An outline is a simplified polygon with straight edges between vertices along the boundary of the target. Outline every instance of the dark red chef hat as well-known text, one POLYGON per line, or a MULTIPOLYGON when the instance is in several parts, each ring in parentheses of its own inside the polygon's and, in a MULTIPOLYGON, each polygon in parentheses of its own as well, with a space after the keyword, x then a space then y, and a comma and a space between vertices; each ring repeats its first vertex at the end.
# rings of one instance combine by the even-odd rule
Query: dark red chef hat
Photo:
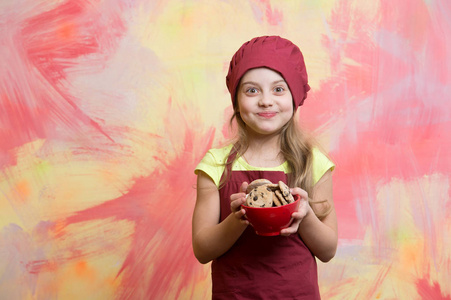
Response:
POLYGON ((241 78, 250 69, 261 67, 267 67, 280 73, 286 81, 291 92, 296 109, 302 105, 310 88, 308 84, 308 77, 303 56, 299 48, 289 40, 276 36, 264 36, 257 37, 243 44, 234 55, 230 63, 228 74, 226 78, 226 83, 234 105, 236 101, 236 91, 241 78))

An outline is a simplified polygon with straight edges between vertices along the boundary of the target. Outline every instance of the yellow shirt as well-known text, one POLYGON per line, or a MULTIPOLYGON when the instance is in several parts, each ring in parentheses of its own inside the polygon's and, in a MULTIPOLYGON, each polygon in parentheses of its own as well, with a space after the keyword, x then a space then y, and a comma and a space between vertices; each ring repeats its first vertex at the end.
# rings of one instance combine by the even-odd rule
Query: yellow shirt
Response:
MULTIPOLYGON (((220 180, 225 168, 225 162, 232 148, 232 144, 225 147, 217 149, 210 149, 195 169, 195 175, 200 170, 204 172, 211 177, 215 184, 219 186, 220 180)), ((315 185, 323 175, 329 170, 333 170, 335 166, 321 151, 314 147, 313 151, 313 181, 315 185)), ((278 171, 282 171, 286 174, 291 173, 288 163, 286 162, 276 167, 264 168, 266 167, 255 167, 250 165, 241 157, 235 160, 232 166, 232 171, 250 171, 255 170, 278 171)))

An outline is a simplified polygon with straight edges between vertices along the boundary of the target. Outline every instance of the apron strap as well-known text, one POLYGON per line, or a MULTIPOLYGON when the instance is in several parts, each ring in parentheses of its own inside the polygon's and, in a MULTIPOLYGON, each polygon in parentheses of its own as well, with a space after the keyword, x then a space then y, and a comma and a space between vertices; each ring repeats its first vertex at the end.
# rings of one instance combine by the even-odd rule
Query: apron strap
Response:
POLYGON ((226 161, 225 168, 220 180, 220 184, 219 189, 222 189, 227 181, 230 179, 231 175, 233 162, 235 161, 237 155, 238 149, 237 150, 236 144, 233 144, 228 157, 226 161))

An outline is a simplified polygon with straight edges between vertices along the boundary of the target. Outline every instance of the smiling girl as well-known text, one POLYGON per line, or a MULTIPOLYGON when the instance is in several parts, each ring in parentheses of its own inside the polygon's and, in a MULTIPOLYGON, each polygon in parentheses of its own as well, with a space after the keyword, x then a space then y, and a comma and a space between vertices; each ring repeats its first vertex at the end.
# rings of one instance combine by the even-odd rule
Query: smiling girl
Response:
POLYGON ((320 299, 316 259, 326 262, 334 257, 337 246, 337 223, 332 194, 332 173, 334 165, 298 127, 296 109, 303 104, 309 88, 304 60, 300 49, 290 41, 277 36, 264 36, 255 38, 241 46, 231 60, 226 82, 230 93, 234 110, 232 121, 237 121, 238 131, 235 142, 221 149, 210 149, 196 168, 197 180, 197 198, 193 215, 192 230, 194 255, 202 263, 212 262, 212 299, 320 299), (283 181, 291 187, 291 194, 301 196, 301 206, 292 216, 294 220, 289 227, 281 230, 278 236, 258 236, 248 222, 241 205, 245 203, 245 192, 249 182, 262 177, 273 182, 283 181))

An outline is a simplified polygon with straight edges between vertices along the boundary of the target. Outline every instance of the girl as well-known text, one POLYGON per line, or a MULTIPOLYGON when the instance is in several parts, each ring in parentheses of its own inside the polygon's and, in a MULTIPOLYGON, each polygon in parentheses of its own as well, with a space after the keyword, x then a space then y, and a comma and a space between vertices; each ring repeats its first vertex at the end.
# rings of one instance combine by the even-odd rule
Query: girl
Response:
POLYGON ((332 179, 331 172, 335 165, 321 152, 312 143, 298 127, 296 121, 296 109, 303 104, 309 88, 303 56, 299 48, 290 41, 277 36, 264 36, 252 39, 241 46, 231 60, 226 83, 232 99, 234 114, 231 121, 235 119, 238 125, 238 134, 235 142, 221 149, 210 149, 196 168, 197 180, 197 199, 193 214, 192 233, 194 254, 201 264, 212 261, 212 299, 320 299, 315 257, 326 263, 335 255, 337 244, 337 222, 332 196, 332 179), (283 181, 290 186, 293 195, 301 195, 300 209, 291 216, 295 219, 289 228, 284 229, 276 237, 258 236, 245 218, 245 211, 240 207, 245 201, 245 193, 248 183, 261 177, 274 182, 283 181))

